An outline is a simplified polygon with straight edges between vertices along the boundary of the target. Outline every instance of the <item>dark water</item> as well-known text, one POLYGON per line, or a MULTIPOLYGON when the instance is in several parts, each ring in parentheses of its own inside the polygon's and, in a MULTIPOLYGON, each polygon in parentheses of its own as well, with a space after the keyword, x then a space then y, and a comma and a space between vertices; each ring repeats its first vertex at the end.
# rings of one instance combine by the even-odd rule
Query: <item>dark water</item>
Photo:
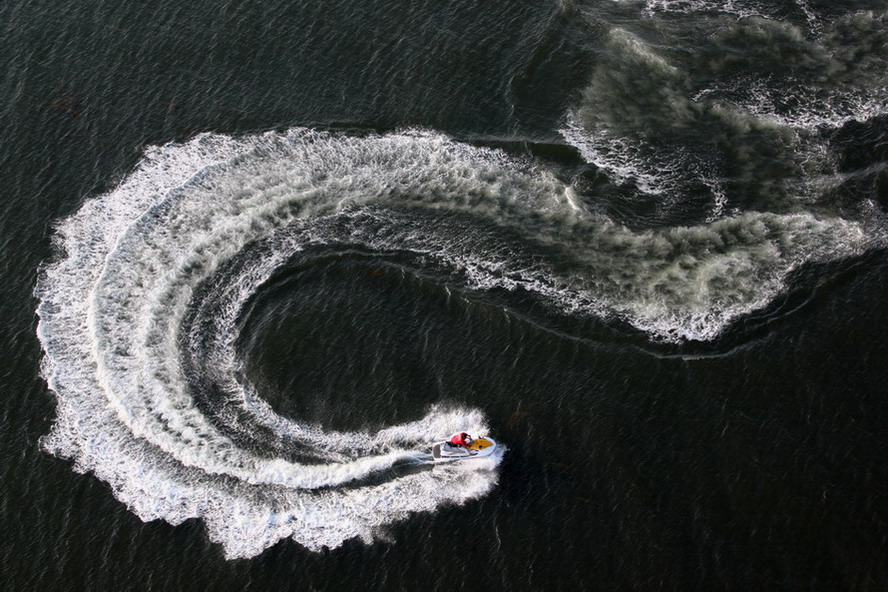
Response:
POLYGON ((14 590, 93 589, 883 590, 888 588, 887 342, 888 18, 884 2, 601 1, 387 4, 238 2, 197 4, 7 2, 0 6, 2 89, 0 164, 4 372, 0 447, 3 587, 14 590), (489 432, 506 450, 492 460, 433 467, 423 454, 436 439, 463 428, 489 432))

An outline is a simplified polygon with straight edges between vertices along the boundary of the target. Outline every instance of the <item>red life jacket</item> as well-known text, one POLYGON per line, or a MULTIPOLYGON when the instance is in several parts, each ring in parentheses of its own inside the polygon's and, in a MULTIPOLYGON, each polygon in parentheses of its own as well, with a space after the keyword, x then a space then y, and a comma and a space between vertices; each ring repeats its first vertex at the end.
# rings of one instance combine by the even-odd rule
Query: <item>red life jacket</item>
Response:
POLYGON ((452 436, 450 442, 453 446, 457 446, 466 447, 464 441, 470 434, 463 432, 452 436))

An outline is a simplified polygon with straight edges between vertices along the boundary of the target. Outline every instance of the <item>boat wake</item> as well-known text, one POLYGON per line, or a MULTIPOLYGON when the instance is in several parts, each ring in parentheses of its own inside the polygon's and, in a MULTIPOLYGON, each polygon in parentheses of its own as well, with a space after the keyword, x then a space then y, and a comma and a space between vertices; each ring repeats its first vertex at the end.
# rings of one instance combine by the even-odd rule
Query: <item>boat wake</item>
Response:
POLYGON ((245 376, 239 344, 247 306, 294 257, 345 248, 374 253, 404 252, 448 279, 449 288, 482 293, 491 290, 521 291, 561 313, 622 319, 657 340, 713 339, 737 316, 766 304, 785 287, 787 275, 804 263, 853 256, 873 243, 863 222, 803 212, 744 212, 695 226, 633 230, 582 206, 571 187, 543 166, 426 131, 357 136, 300 129, 244 137, 204 134, 186 143, 150 148, 135 171, 114 190, 85 202, 79 211, 57 225, 57 259, 44 267, 37 288, 40 339, 45 352, 43 374, 58 400, 57 418, 42 447, 108 483, 116 496, 143 520, 162 519, 173 524, 199 517, 229 558, 250 557, 288 536, 308 549, 335 548, 351 537, 371 541, 387 526, 410 515, 481 497, 496 485, 502 452, 482 461, 411 471, 395 470, 406 464, 424 463, 429 445, 456 431, 489 432, 482 409, 432 407, 418 420, 367 431, 331 431, 277 414, 245 376))
POLYGON ((711 220, 745 210, 790 211, 799 209, 802 202, 820 201, 841 182, 840 159, 832 142, 834 132, 850 122, 864 122, 888 114, 885 102, 888 53, 885 48, 888 13, 868 11, 855 12, 823 22, 802 3, 804 18, 778 20, 761 2, 717 3, 683 2, 648 2, 648 17, 666 14, 653 33, 641 18, 634 28, 615 26, 609 30, 599 51, 601 55, 578 104, 567 115, 562 134, 591 163, 607 174, 614 182, 658 198, 663 211, 708 194, 711 220), (705 23, 712 33, 701 38, 694 33, 705 23), (675 13, 704 12, 688 19, 676 18, 675 13), (739 10, 754 5, 764 12, 739 10), (667 49, 694 45, 679 52, 667 49), (861 53, 859 41, 871 49, 861 53))

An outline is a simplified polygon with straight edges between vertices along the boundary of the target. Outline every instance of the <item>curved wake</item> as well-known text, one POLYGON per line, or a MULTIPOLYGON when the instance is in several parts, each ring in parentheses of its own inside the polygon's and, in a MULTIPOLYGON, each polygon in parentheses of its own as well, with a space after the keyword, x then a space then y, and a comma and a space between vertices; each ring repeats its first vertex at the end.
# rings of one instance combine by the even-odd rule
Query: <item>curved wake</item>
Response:
POLYGON ((658 339, 711 339, 735 318, 767 303, 783 289, 788 273, 807 262, 829 260, 859 253, 872 242, 860 222, 801 213, 746 212, 698 226, 634 231, 580 206, 571 188, 545 169, 492 150, 463 145, 437 133, 415 131, 358 137, 296 129, 241 138, 204 134, 187 143, 150 148, 138 168, 117 189, 89 201, 57 227, 60 258, 44 268, 38 286, 39 336, 46 354, 43 373, 58 399, 58 418, 42 446, 110 484, 116 496, 144 520, 163 519, 174 524, 197 516, 205 521, 211 539, 222 544, 228 557, 251 557, 286 536, 311 549, 337 546, 349 538, 374 539, 380 528, 409 515, 480 497, 495 485, 500 458, 393 475, 403 463, 421 463, 429 444, 456 430, 487 431, 481 410, 432 408, 419 420, 374 431, 337 432, 279 416, 244 377, 236 344, 244 308, 282 266, 300 252, 348 245, 374 252, 405 251, 448 273, 458 288, 522 290, 561 312, 621 318, 658 339))

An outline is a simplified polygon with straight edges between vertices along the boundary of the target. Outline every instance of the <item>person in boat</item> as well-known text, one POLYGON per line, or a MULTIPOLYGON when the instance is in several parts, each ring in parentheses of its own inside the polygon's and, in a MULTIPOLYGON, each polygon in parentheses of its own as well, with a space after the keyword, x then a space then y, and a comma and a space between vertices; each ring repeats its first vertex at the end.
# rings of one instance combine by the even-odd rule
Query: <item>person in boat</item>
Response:
POLYGON ((456 434, 451 438, 450 443, 453 446, 466 448, 464 449, 469 450, 471 445, 474 443, 474 439, 466 432, 461 432, 463 433, 456 434))

